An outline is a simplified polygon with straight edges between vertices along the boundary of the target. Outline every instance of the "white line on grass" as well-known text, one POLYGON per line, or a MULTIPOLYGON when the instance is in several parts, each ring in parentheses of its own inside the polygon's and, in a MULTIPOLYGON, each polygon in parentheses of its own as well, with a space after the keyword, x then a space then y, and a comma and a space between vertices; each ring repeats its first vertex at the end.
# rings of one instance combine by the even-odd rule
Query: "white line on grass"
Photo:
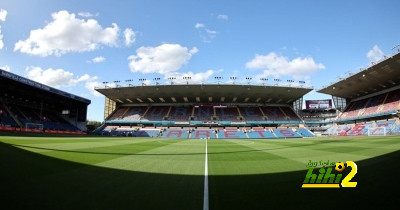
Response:
POLYGON ((203 210, 209 210, 209 200, 208 183, 208 158, 207 139, 206 139, 205 156, 205 163, 204 180, 204 193, 203 206, 203 210))
MULTIPOLYGON (((186 141, 192 141, 191 144, 192 146, 193 144, 193 142, 199 142, 196 140, 183 140, 186 142, 180 143, 172 142, 168 142, 168 140, 159 140, 156 142, 163 144, 170 145, 174 144, 175 145, 187 145, 186 141)), ((243 145, 243 146, 247 145, 251 145, 255 143, 254 141, 250 141, 245 143, 227 144, 213 144, 213 146, 222 146, 227 147, 232 146, 243 145)), ((237 140, 228 140, 231 141, 239 141, 237 140)))

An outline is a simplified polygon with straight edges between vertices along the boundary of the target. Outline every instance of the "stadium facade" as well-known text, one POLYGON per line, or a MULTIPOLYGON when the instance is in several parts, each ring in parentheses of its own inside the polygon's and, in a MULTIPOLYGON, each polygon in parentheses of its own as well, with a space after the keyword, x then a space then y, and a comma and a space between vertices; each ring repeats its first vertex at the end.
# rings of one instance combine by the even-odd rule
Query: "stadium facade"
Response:
POLYGON ((331 95, 337 109, 341 111, 337 118, 333 122, 332 126, 325 133, 329 135, 354 136, 361 135, 375 135, 400 134, 400 123, 399 119, 400 115, 400 52, 391 56, 385 56, 384 59, 377 63, 372 63, 368 68, 361 68, 359 72, 353 74, 349 74, 348 77, 341 78, 336 82, 324 87, 317 91, 318 92, 331 95))
POLYGON ((0 130, 11 131, 16 131, 46 133, 71 134, 82 134, 86 129, 87 106, 92 102, 87 99, 45 85, 14 74, 0 69, 0 130))
POLYGON ((343 135, 396 134, 400 133, 399 111, 400 107, 400 55, 396 54, 353 74, 317 91, 332 96, 333 106, 330 99, 326 100, 329 105, 321 105, 318 109, 310 108, 302 109, 304 95, 311 91, 312 87, 305 87, 301 84, 286 83, 286 86, 279 85, 223 84, 190 84, 187 80, 186 84, 163 84, 147 85, 143 83, 137 86, 130 84, 123 86, 118 85, 119 81, 112 88, 105 83, 104 87, 99 87, 95 89, 105 96, 105 127, 101 128, 108 134, 115 135, 192 138, 273 138, 304 137, 315 136, 310 130, 322 135, 343 135))
MULTIPOLYGON (((263 85, 226 83, 190 84, 190 78, 183 78, 187 83, 173 84, 159 84, 157 79, 155 84, 149 85, 143 81, 141 85, 133 85, 127 79, 128 85, 119 85, 119 80, 112 86, 105 82, 103 87, 97 87, 96 90, 105 96, 104 125, 98 129, 101 134, 177 138, 292 138, 311 137, 315 135, 339 135, 344 136, 400 134, 400 53, 397 53, 347 76, 322 88, 318 92, 331 95, 333 99, 306 101, 306 109, 303 109, 303 97, 314 88, 305 86, 304 82, 287 81, 283 86, 277 79, 273 85, 267 83, 265 78, 263 85)), ((87 110, 90 100, 41 84, 0 69, 0 130, 5 130, 56 133, 81 133, 86 130, 86 120, 87 110)))
POLYGON ((296 85, 289 83, 285 86, 271 85, 231 84, 187 84, 163 84, 135 86, 131 85, 112 87, 106 86, 95 89, 105 96, 105 130, 113 135, 122 135, 189 138, 282 138, 312 136, 310 132, 302 127, 303 121, 296 111, 302 108, 303 96, 313 89, 309 87, 303 87, 301 83, 296 85))

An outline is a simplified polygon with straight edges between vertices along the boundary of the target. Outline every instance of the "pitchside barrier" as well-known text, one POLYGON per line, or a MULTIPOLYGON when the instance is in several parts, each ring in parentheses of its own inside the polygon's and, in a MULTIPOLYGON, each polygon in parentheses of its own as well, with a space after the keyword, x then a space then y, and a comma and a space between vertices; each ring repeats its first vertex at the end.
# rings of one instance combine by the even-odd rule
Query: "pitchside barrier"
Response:
POLYGON ((50 130, 45 130, 45 131, 38 129, 17 128, 13 127, 3 126, 0 126, 0 131, 8 131, 17 132, 34 133, 38 133, 55 134, 61 134, 78 135, 83 135, 87 134, 85 132, 77 131, 68 131, 50 130))

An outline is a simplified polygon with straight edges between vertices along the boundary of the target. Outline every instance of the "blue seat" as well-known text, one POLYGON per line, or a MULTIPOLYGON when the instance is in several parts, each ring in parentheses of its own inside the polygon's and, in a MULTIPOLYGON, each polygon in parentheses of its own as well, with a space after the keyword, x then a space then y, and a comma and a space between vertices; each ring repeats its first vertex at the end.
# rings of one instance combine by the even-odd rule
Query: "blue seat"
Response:
POLYGON ((290 129, 274 129, 274 131, 275 135, 279 138, 301 138, 301 136, 297 133, 293 131, 290 129))
POLYGON ((312 132, 307 129, 303 128, 299 128, 298 131, 302 136, 307 137, 313 137, 315 136, 312 132))

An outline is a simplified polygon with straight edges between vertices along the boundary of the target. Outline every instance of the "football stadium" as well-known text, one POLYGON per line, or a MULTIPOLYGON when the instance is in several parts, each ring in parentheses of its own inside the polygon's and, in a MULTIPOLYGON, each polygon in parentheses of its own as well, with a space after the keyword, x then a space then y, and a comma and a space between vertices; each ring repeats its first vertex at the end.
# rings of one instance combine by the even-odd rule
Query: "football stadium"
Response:
POLYGON ((304 95, 313 90, 301 81, 288 80, 285 84, 259 85, 235 83, 191 83, 190 78, 183 84, 176 84, 172 77, 169 84, 132 84, 127 80, 127 84, 112 86, 105 82, 95 90, 105 96, 104 123, 90 134, 86 131, 87 110, 90 100, 59 90, 3 70, 0 71, 0 138, 2 205, 11 209, 230 209, 303 208, 375 207, 393 207, 398 204, 398 166, 400 143, 400 52, 355 73, 323 87, 318 92, 331 95, 333 99, 321 100, 303 100, 304 95), (326 189, 334 183, 334 177, 344 177, 352 173, 351 182, 356 183, 356 187, 346 187, 336 182, 339 189, 326 189), (338 162, 347 163, 343 171, 321 181, 327 167, 335 166, 338 162), (316 189, 323 185, 312 185, 317 178, 316 183, 328 183, 324 189, 316 189), (309 176, 311 172, 311 189, 305 188, 309 176), (356 165, 349 165, 352 160, 356 165))

